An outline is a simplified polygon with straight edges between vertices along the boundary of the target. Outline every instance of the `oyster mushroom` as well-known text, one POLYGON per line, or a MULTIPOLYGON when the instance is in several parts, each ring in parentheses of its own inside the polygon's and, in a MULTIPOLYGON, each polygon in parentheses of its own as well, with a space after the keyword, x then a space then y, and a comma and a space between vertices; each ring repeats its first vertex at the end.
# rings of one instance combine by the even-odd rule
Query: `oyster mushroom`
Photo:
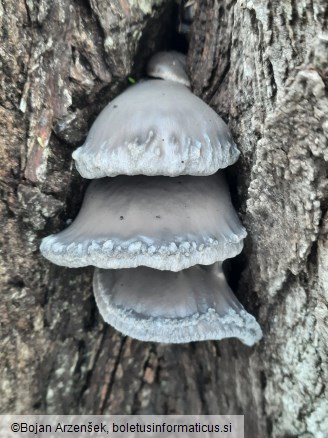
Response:
POLYGON ((175 82, 190 87, 190 82, 186 70, 186 56, 181 53, 174 51, 164 52, 159 52, 152 56, 148 63, 147 68, 147 72, 148 76, 158 78, 175 82))
POLYGON ((76 219, 68 228, 56 235, 52 235, 43 239, 40 249, 43 255, 55 264, 73 267, 92 265, 101 268, 130 268, 142 265, 162 270, 178 271, 196 264, 211 264, 237 255, 242 249, 246 232, 232 206, 228 189, 222 173, 206 177, 183 176, 175 178, 137 176, 133 177, 125 176, 95 180, 90 184, 80 211, 76 219))
POLYGON ((91 128, 84 145, 78 148, 72 155, 79 173, 85 178, 89 179, 121 175, 162 175, 169 176, 190 175, 203 176, 211 174, 234 163, 238 158, 239 152, 225 123, 210 107, 183 85, 165 80, 149 80, 130 87, 106 106, 97 118, 91 128))
POLYGON ((228 190, 221 172, 213 175, 218 170, 234 163, 238 158, 239 152, 225 123, 212 109, 187 88, 190 84, 185 69, 185 56, 174 52, 162 52, 154 56, 148 63, 148 75, 162 79, 146 81, 131 87, 107 105, 95 121, 84 144, 73 153, 77 169, 84 178, 102 178, 91 182, 78 216, 66 230, 43 239, 40 249, 43 255, 54 263, 71 267, 96 266, 94 277, 94 292, 100 312, 105 320, 123 333, 141 340, 173 343, 236 337, 247 345, 252 345, 262 337, 261 330, 255 319, 248 314, 233 294, 225 279, 220 262, 241 252, 246 234, 232 206, 228 190))
POLYGON ((151 341, 167 343, 177 343, 208 340, 217 340, 234 337, 238 338, 245 344, 251 346, 262 337, 261 329, 255 318, 246 311, 234 295, 227 283, 220 262, 209 268, 198 265, 176 273, 169 271, 160 271, 145 267, 130 269, 109 270, 95 269, 93 286, 96 300, 100 313, 105 321, 124 334, 143 341, 151 341))

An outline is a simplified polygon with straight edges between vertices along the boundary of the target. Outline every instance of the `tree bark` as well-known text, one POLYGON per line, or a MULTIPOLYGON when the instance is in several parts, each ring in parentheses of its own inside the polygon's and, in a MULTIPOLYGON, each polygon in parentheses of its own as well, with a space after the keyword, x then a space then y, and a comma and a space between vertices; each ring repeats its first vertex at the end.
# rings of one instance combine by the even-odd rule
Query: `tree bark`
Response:
POLYGON ((327 382, 328 308, 328 140, 328 5, 326 0, 195 0, 195 16, 190 31, 188 65, 194 92, 211 105, 227 122, 241 151, 241 157, 237 164, 227 170, 234 202, 249 233, 243 253, 230 263, 230 281, 236 294, 247 310, 258 318, 264 333, 263 341, 251 349, 234 340, 174 345, 144 343, 124 337, 103 323, 97 311, 92 293, 92 269, 68 269, 55 266, 43 259, 38 250, 41 238, 64 228, 78 211, 86 184, 74 169, 71 154, 83 141, 93 120, 109 100, 127 86, 127 76, 142 77, 146 58, 156 49, 181 47, 175 29, 178 9, 172 0, 59 0, 55 2, 0 0, 1 63, 0 120, 1 131, 0 200, 1 217, 0 388, 0 413, 76 413, 245 414, 245 437, 326 437, 328 432, 327 382))

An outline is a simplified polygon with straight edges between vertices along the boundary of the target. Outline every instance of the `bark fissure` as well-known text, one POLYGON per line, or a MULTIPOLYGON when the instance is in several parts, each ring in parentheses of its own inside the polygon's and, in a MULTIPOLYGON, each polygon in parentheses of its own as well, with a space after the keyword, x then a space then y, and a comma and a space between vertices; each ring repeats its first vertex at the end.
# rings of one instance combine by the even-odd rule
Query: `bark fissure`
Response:
POLYGON ((115 383, 116 375, 120 362, 122 355, 125 343, 125 338, 123 338, 121 342, 120 348, 117 357, 116 357, 112 371, 106 384, 105 392, 102 398, 99 408, 99 414, 102 414, 101 415, 105 413, 106 405, 107 404, 112 392, 113 387, 115 383))

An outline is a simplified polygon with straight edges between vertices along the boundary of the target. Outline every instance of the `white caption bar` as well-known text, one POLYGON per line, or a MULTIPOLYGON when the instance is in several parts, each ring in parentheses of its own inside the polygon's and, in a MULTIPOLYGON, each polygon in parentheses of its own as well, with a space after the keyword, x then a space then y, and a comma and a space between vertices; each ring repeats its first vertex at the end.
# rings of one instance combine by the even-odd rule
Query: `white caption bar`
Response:
POLYGON ((69 416, 43 415, 1 415, 0 420, 0 438, 64 438, 68 437, 91 438, 103 438, 107 437, 118 438, 193 438, 210 438, 214 437, 231 438, 244 438, 244 416, 238 415, 211 415, 207 416, 181 415, 143 415, 93 416, 73 415, 69 416))

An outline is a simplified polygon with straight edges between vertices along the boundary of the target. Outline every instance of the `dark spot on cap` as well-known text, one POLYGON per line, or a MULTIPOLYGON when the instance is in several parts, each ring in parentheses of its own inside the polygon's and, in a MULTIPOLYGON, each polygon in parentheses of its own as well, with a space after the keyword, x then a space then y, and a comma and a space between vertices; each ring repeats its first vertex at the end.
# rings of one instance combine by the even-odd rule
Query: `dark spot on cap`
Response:
POLYGON ((120 220, 123 220, 124 218, 124 216, 120 216, 120 220))
POLYGON ((154 216, 158 219, 160 219, 162 217, 158 215, 154 216))

